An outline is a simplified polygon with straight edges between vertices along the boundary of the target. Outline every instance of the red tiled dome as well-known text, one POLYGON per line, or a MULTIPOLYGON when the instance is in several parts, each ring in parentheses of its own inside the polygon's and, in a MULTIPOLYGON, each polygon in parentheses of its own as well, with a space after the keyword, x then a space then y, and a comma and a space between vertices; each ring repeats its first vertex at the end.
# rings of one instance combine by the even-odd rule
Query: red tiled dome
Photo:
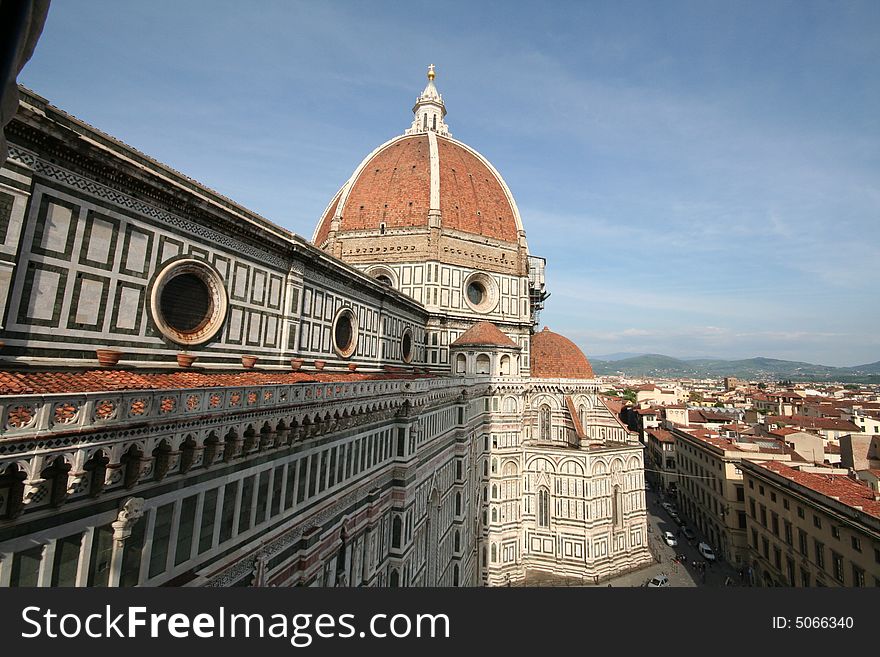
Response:
POLYGON ((537 378, 588 379, 594 378, 594 372, 589 362, 579 347, 567 338, 551 331, 546 327, 531 337, 531 376, 537 378))
POLYGON ((339 217, 338 235, 351 232, 379 230, 383 222, 387 229, 428 226, 429 211, 440 211, 442 231, 458 231, 515 244, 518 240, 521 223, 510 191, 495 169, 477 152, 457 140, 437 134, 435 147, 427 133, 397 137, 381 146, 364 160, 326 209, 312 238, 316 246, 322 247, 328 238, 333 217, 339 217), (431 158, 436 157, 437 165, 432 171, 431 158))

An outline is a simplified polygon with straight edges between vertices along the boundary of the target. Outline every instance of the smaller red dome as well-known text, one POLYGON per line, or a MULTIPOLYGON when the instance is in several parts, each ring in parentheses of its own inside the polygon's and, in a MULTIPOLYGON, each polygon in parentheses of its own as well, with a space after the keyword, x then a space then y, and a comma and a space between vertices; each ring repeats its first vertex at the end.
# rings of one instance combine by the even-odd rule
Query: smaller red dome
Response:
POLYGON ((586 357, 577 345, 567 338, 551 331, 546 327, 531 337, 531 357, 530 364, 531 376, 535 378, 589 379, 595 378, 594 372, 586 357))
POLYGON ((453 347, 464 346, 492 346, 519 349, 519 346, 492 323, 487 321, 480 321, 476 323, 449 345, 453 347))

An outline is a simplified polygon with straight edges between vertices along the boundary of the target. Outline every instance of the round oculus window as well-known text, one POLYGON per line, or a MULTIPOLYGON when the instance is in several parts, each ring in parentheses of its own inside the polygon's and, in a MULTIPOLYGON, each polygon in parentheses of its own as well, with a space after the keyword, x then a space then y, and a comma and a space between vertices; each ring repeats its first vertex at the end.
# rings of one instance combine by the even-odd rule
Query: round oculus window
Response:
POLYGON ((381 266, 374 266, 367 271, 368 275, 372 277, 380 283, 390 287, 395 287, 395 283, 396 277, 394 273, 389 267, 379 265, 381 266))
POLYGON ((348 358, 355 352, 357 344, 357 321, 355 316, 352 311, 346 308, 339 311, 337 314, 333 324, 333 339, 335 352, 341 357, 348 358))
POLYGON ((214 337, 221 327, 226 317, 227 299, 222 280, 216 271, 200 260, 186 259, 172 262, 160 271, 155 280, 151 295, 151 307, 153 319, 160 332, 172 341, 186 345, 202 344, 214 337))
POLYGON ((497 285, 492 277, 482 272, 476 272, 467 277, 464 282, 464 297, 469 307, 473 310, 480 313, 486 313, 491 311, 497 306, 498 300, 498 294, 497 285))
POLYGON ((401 350, 402 360, 406 363, 410 363, 413 359, 413 344, 411 330, 405 330, 401 339, 401 350))

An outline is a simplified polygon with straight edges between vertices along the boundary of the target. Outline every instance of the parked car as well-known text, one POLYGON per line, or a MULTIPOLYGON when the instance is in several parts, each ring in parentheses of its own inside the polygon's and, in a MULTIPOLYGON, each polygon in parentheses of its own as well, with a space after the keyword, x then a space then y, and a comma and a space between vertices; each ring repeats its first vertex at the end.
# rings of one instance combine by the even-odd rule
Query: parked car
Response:
POLYGON ((716 559, 714 552, 710 546, 707 543, 703 542, 698 545, 698 550, 703 557, 703 558, 713 563, 716 559))
POLYGON ((676 510, 675 509, 674 505, 669 502, 664 501, 661 505, 667 512, 673 512, 676 510))
POLYGON ((690 541, 694 540, 696 537, 695 533, 690 528, 686 526, 682 526, 681 531, 687 540, 690 541))
POLYGON ((678 545, 677 540, 674 534, 670 531, 663 531, 663 539, 669 547, 674 547, 678 545))
POLYGON ((674 522, 680 526, 684 526, 684 521, 677 513, 674 515, 671 514, 672 519, 673 517, 674 522))
POLYGON ((669 587, 669 582, 668 578, 665 574, 661 574, 652 578, 647 582, 646 587, 669 587))

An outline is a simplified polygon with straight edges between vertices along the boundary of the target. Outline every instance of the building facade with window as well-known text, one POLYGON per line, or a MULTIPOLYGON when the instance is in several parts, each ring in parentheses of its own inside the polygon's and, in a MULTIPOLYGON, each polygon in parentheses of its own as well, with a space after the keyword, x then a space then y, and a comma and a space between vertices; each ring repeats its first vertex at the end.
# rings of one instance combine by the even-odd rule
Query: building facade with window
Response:
POLYGON ((530 255, 518 209, 503 179, 482 154, 450 137, 432 70, 408 131, 369 154, 331 201, 310 243, 66 113, 26 89, 9 129, 10 155, 0 174, 0 307, 3 311, 0 380, 0 586, 185 586, 460 586, 505 583, 536 569, 596 580, 648 562, 642 446, 601 399, 590 365, 576 345, 549 330, 533 333, 544 298, 543 261, 530 255))
POLYGON ((852 479, 843 471, 826 468, 799 467, 779 462, 756 463, 745 460, 742 466, 750 511, 748 517, 749 554, 752 582, 760 586, 811 587, 815 586, 880 587, 880 495, 864 482, 852 479))
POLYGON ((679 481, 678 488, 679 511, 686 522, 698 528, 709 541, 718 556, 737 566, 744 566, 750 562, 747 531, 746 492, 744 487, 742 465, 743 460, 789 462, 796 456, 792 449, 779 441, 757 439, 743 436, 738 440, 725 438, 707 429, 674 428, 679 481))

